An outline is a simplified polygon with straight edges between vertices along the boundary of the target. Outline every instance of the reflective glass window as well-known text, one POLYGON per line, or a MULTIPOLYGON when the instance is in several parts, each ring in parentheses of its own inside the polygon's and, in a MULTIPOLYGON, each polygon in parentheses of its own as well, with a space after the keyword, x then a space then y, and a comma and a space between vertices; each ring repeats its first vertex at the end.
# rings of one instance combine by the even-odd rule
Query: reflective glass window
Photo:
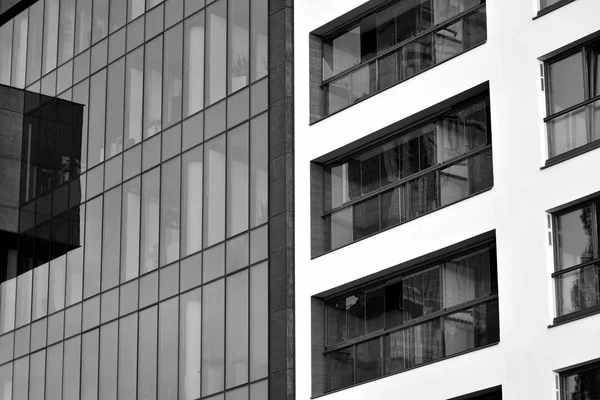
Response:
POLYGON ((204 242, 205 248, 224 239, 225 235, 225 205, 223 201, 225 194, 225 135, 220 136, 205 143, 204 148, 205 154, 204 159, 206 163, 204 171, 204 216, 203 220, 204 228, 204 242))
MULTIPOLYGON (((98 393, 98 383, 99 335, 99 329, 94 330, 84 334, 81 339, 82 343, 81 358, 81 400, 93 400, 97 399, 98 393)), ((65 378, 70 379, 66 375, 65 378)))
POLYGON ((163 164, 161 171, 162 175, 161 207, 160 238, 160 251, 161 265, 165 265, 171 263, 179 258, 180 239, 180 186, 181 158, 178 157, 163 164))
POLYGON ((63 377, 63 400, 80 400, 80 384, 81 362, 81 336, 77 336, 64 342, 64 354, 63 377))
POLYGON ((44 7, 44 1, 38 1, 29 8, 29 28, 27 36, 28 43, 27 48, 27 67, 25 84, 28 85, 39 79, 41 75, 42 59, 43 27, 44 7))
POLYGON ((142 194, 140 239, 141 243, 140 260, 140 273, 144 273, 152 270, 158 267, 159 222, 160 178, 160 169, 157 168, 142 175, 142 194))
POLYGON ((160 322, 159 320, 158 380, 158 398, 166 400, 177 400, 178 380, 177 382, 178 360, 178 299, 174 298, 160 304, 159 308, 160 322))
POLYGON ((183 93, 183 109, 184 117, 192 115, 203 108, 204 98, 204 11, 202 11, 184 21, 184 70, 183 93))
POLYGON ((58 36, 59 28, 59 0, 45 0, 44 22, 43 53, 43 61, 42 74, 47 73, 57 67, 58 36))
POLYGON ((232 236, 248 229, 248 221, 249 165, 249 128, 248 124, 244 124, 228 132, 227 143, 227 236, 232 236))
POLYGON ((118 363, 118 399, 136 400, 137 376, 137 349, 138 327, 138 314, 133 314, 119 320, 119 340, 118 363))
POLYGON ((118 346, 118 323, 115 321, 109 324, 103 325, 100 329, 100 347, 99 370, 99 400, 104 400, 115 399, 117 394, 117 360, 118 354, 117 350, 118 346))
POLYGON ((85 298, 89 297, 95 294, 99 293, 100 287, 101 250, 102 238, 102 197, 99 197, 87 203, 86 223, 85 236, 86 237, 85 246, 84 278, 83 293, 85 298))
POLYGON ((92 12, 92 0, 78 0, 77 5, 75 40, 75 53, 76 55, 90 46, 91 34, 92 12))
POLYGON ((157 311, 158 307, 155 306, 140 312, 139 317, 139 333, 138 374, 138 399, 148 400, 156 398, 157 354, 157 338, 158 320, 157 311))
POLYGON ((162 45, 162 36, 161 36, 146 44, 145 48, 144 91, 144 138, 149 137, 161 131, 162 127, 161 112, 162 108, 161 104, 162 92, 162 45))
POLYGON ((25 86, 25 77, 27 54, 27 42, 28 20, 28 10, 21 12, 14 20, 13 27, 12 65, 11 72, 11 86, 22 88, 25 86))
POLYGON ((116 62, 110 65, 108 69, 108 81, 106 111, 106 132, 105 157, 109 158, 121 152, 123 148, 124 95, 125 75, 125 59, 122 58, 116 62))
POLYGON ((224 346, 224 325, 225 321, 224 308, 224 278, 203 287, 203 295, 202 324, 203 328, 202 337, 202 395, 209 395, 224 390, 224 365, 225 361, 224 346))
POLYGON ((125 100, 125 123, 124 148, 126 149, 141 141, 142 125, 143 84, 144 80, 143 55, 143 48, 139 48, 133 52, 128 54, 126 58, 126 73, 125 100))
POLYGON ((11 69, 12 55, 13 33, 13 24, 14 20, 10 20, 10 21, 0 27, 0 54, 2 54, 2 58, 0 60, 0 84, 6 85, 10 85, 11 81, 11 69))
POLYGON ((227 49, 225 40, 227 33, 227 0, 219 0, 206 8, 206 30, 207 34, 206 43, 207 48, 206 51, 206 79, 207 83, 206 92, 207 103, 212 104, 221 99, 225 96, 226 86, 226 71, 227 49))
POLYGON ((182 110, 182 72, 183 64, 181 43, 183 39, 183 25, 179 24, 165 33, 164 42, 165 40, 164 73, 164 85, 163 110, 164 126, 168 127, 181 120, 182 110))

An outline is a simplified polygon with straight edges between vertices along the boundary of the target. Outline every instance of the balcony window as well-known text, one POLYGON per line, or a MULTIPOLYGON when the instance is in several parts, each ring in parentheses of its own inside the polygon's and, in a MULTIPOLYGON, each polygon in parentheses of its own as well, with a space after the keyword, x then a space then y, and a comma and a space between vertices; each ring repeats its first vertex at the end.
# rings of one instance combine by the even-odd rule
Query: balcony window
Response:
POLYGON ((322 216, 324 227, 323 251, 330 251, 383 230, 403 223, 486 190, 493 186, 493 175, 488 98, 483 96, 469 101, 436 118, 425 121, 415 128, 399 132, 383 143, 361 150, 339 162, 324 166, 324 212, 322 216))
POLYGON ((559 212, 554 215, 555 255, 555 271, 553 275, 556 287, 557 303, 557 315, 556 322, 567 320, 592 312, 600 310, 600 266, 598 228, 598 214, 600 199, 595 199, 559 212))
POLYGON ((596 41, 579 47, 548 61, 546 65, 547 87, 547 117, 543 120, 547 123, 549 161, 562 159, 589 147, 592 143, 595 148, 600 138, 600 41, 596 41))
POLYGON ((394 85, 484 42, 487 36, 485 0, 400 0, 363 17, 357 22, 320 39, 321 62, 319 67, 313 62, 313 70, 321 69, 320 78, 311 83, 319 86, 321 93, 318 115, 319 119, 343 109, 377 92, 394 85))
POLYGON ((325 393, 384 376, 397 373, 451 356, 461 354, 499 341, 497 274, 494 243, 487 241, 455 252, 376 281, 371 281, 341 295, 336 295, 324 300, 325 326, 323 330, 324 343, 321 364, 312 366, 317 372, 321 367, 324 371, 322 391, 325 393))

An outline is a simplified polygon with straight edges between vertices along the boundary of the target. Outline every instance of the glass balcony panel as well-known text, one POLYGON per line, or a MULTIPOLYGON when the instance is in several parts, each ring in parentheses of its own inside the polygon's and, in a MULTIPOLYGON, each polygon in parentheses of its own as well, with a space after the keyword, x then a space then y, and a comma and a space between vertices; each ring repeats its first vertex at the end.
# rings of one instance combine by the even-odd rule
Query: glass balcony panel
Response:
POLYGON ((561 316, 592 307, 600 305, 599 270, 599 266, 595 264, 583 268, 560 276, 556 278, 558 298, 558 316, 561 316))
POLYGON ((383 371, 383 366, 382 366, 380 338, 376 338, 376 339, 356 345, 356 381, 357 383, 376 378, 382 375, 383 371))
POLYGON ((583 107, 556 118, 548 122, 549 146, 549 156, 552 157, 556 156, 583 145, 587 143, 585 107, 583 107))

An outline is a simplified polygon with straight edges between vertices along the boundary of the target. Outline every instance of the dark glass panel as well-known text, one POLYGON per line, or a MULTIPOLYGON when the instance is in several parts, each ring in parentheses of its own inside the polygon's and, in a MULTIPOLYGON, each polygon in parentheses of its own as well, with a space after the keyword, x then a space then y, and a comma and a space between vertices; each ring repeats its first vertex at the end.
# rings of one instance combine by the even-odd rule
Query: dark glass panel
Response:
POLYGON ((465 17, 463 21, 464 35, 463 41, 464 45, 464 50, 467 50, 484 42, 487 38, 487 28, 486 24, 487 20, 486 9, 485 7, 465 17))
POLYGON ((357 293, 357 294, 346 297, 346 307, 348 336, 348 340, 365 335, 365 297, 363 293, 357 293))
POLYGON ((475 331, 475 348, 494 343, 500 341, 499 317, 498 300, 494 300, 474 307, 475 331))
POLYGON ((182 257, 194 253, 202 248, 202 181, 196 177, 202 176, 203 166, 203 148, 200 146, 184 154, 182 160, 182 189, 181 240, 181 249, 182 257))
POLYGON ((583 59, 581 51, 576 53, 549 65, 549 74, 550 104, 550 112, 553 113, 560 111, 581 102, 585 100, 583 68, 583 59))
POLYGON ((594 229, 596 223, 595 208, 594 204, 588 204, 581 208, 561 215, 556 218, 556 224, 558 255, 558 269, 565 269, 575 265, 589 261, 597 257, 597 238, 595 238, 594 229))
MULTIPOLYGON (((385 288, 381 288, 366 292, 365 296, 366 306, 366 334, 380 330, 384 328, 385 300, 385 288)), ((359 356, 357 352, 357 357, 359 356)))
POLYGON ((378 90, 383 90, 391 86, 392 86, 398 82, 398 60, 399 52, 394 52, 378 60, 378 90))
POLYGON ((378 338, 362 343, 356 346, 356 383, 376 378, 382 375, 383 371, 383 368, 381 356, 381 338, 378 338))
POLYGON ((122 202, 121 243, 122 252, 121 253, 121 282, 124 282, 137 276, 139 269, 139 250, 140 238, 139 234, 140 218, 140 196, 141 192, 140 183, 140 179, 136 178, 127 182, 123 185, 122 202))
POLYGON ((595 400, 600 398, 600 369, 596 364, 594 366, 574 374, 568 374, 562 377, 563 387, 563 392, 564 400, 595 400))
POLYGON ((38 1, 31 6, 29 10, 29 28, 27 36, 28 40, 27 51, 27 63, 25 84, 29 85, 41 77, 42 57, 43 22, 44 12, 44 1, 38 1))
POLYGON ((346 302, 344 298, 336 301, 331 301, 326 303, 327 323, 327 345, 332 346, 347 341, 346 316, 346 302))
POLYGON ((110 14, 109 25, 111 33, 115 31, 124 26, 126 22, 127 10, 127 1, 121 0, 110 0, 110 14))
POLYGON ((398 5, 395 4, 377 13, 377 44, 378 52, 380 52, 395 44, 396 34, 396 22, 395 18, 398 5))
POLYGON ((488 249, 484 249, 445 263, 443 268, 444 282, 444 307, 447 308, 454 306, 496 293, 496 283, 492 282, 490 253, 488 249))
POLYGON ((401 280, 397 281, 398 282, 388 283, 385 287, 385 328, 388 329, 401 325, 404 321, 403 316, 404 305, 403 288, 403 284, 401 280))
POLYGON ((492 151, 490 149, 469 159, 469 193, 470 195, 489 188, 493 187, 493 172, 492 151))
POLYGON ((440 310, 442 306, 440 272, 439 267, 436 267, 404 278, 403 283, 403 299, 404 321, 409 321, 415 318, 418 318, 440 310))
POLYGON ((408 218, 415 218, 433 210, 438 207, 438 190, 437 173, 433 172, 409 183, 407 197, 408 218))
POLYGON ((432 35, 426 35, 415 41, 410 43, 403 47, 402 62, 402 76, 404 80, 432 66, 433 64, 433 58, 432 35))
POLYGON ((411 327, 384 337, 384 353, 386 373, 393 373, 417 366, 421 364, 437 360, 442 357, 442 334, 440 320, 435 320, 411 327))
POLYGON ((560 316, 592 307, 600 305, 600 296, 599 281, 600 273, 598 265, 591 265, 581 269, 567 273, 556 278, 558 307, 557 314, 560 316))
POLYGON ((326 381, 325 383, 326 391, 331 391, 351 385, 354 383, 353 375, 354 365, 354 348, 351 347, 330 353, 326 357, 326 381))
POLYGON ((379 197, 375 197, 355 205, 353 208, 353 223, 354 241, 359 239, 377 232, 380 230, 379 221, 379 197))
POLYGON ((377 14, 373 14, 363 18, 360 22, 360 48, 361 62, 366 61, 376 56, 377 52, 377 14))
POLYGON ((553 157, 578 147, 582 146, 588 142, 586 114, 586 107, 581 107, 558 117, 548 122, 549 157, 553 157))
POLYGON ((439 30, 434 34, 435 48, 435 62, 440 63, 449 59, 463 52, 464 48, 464 40, 463 21, 460 20, 439 30))

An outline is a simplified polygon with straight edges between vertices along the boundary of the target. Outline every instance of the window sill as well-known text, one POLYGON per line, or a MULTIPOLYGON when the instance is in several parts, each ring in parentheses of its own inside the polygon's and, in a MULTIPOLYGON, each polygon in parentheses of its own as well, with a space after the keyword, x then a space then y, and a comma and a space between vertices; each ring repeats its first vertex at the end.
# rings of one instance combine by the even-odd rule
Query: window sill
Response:
POLYGON ((555 318, 552 324, 547 327, 552 328, 572 322, 598 314, 600 314, 600 306, 596 306, 591 308, 572 313, 564 316, 555 318))
POLYGON ((588 152, 596 149, 600 147, 600 140, 596 140, 587 144, 571 150, 554 157, 548 159, 544 165, 539 169, 543 170, 552 166, 568 160, 588 152))
POLYGON ((495 346, 501 343, 500 341, 493 343, 489 344, 479 347, 461 352, 436 360, 425 363, 397 372, 383 375, 372 379, 357 383, 324 393, 324 394, 315 395, 311 396, 311 399, 315 399, 320 398, 352 388, 356 387, 372 382, 383 379, 409 371, 420 368, 454 358, 460 356, 495 346))
POLYGON ((550 6, 544 8, 538 11, 537 15, 532 19, 535 20, 549 13, 566 5, 575 1, 576 0, 563 0, 550 6))

